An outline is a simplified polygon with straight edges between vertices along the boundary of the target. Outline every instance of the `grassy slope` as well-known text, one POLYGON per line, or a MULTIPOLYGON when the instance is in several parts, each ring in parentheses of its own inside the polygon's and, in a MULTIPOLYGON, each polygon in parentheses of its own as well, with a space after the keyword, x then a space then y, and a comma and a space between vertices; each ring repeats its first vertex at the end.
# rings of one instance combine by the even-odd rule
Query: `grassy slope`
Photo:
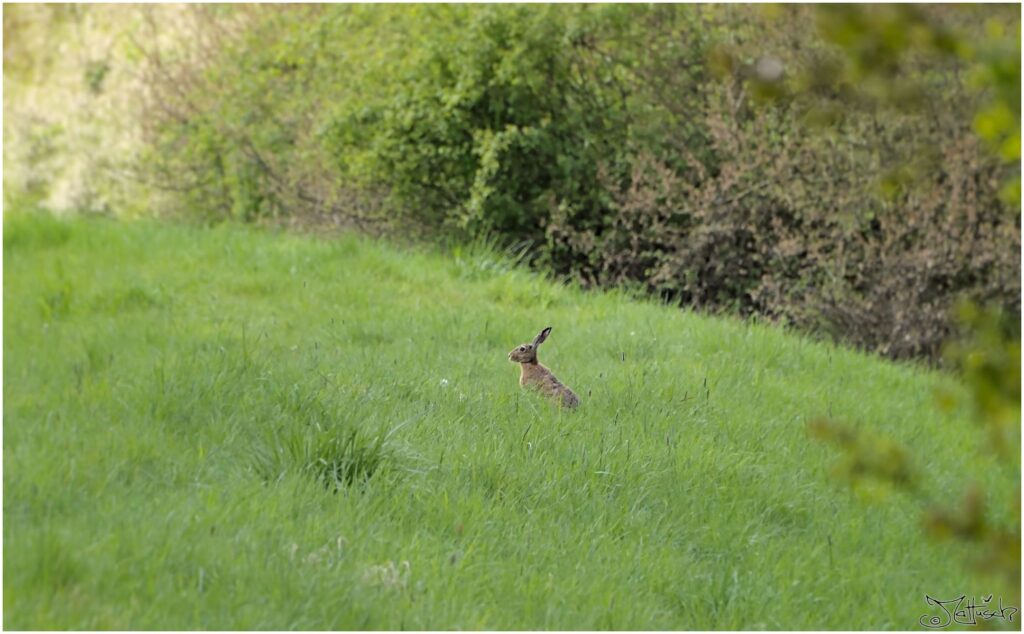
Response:
POLYGON ((968 422, 936 413, 930 396, 941 377, 790 336, 771 328, 706 318, 610 294, 585 294, 503 266, 485 254, 450 257, 403 253, 352 237, 328 242, 229 228, 205 231, 161 224, 7 219, 4 238, 4 625, 8 628, 914 628, 924 608, 923 596, 985 590, 964 574, 959 555, 921 540, 916 516, 891 503, 868 508, 827 480, 832 453, 808 440, 804 421, 822 413, 872 422, 915 447, 938 491, 958 485, 976 446, 968 422), (541 358, 584 398, 580 412, 568 415, 521 391, 505 352, 548 324, 555 326, 541 358), (369 481, 335 491, 316 479, 331 462, 376 469, 369 481))

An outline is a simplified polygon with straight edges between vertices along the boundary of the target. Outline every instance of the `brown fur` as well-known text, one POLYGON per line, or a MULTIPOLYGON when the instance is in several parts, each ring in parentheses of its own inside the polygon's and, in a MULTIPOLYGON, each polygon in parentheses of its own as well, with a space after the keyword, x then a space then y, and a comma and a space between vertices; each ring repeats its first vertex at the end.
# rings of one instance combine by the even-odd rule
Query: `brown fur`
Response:
POLYGON ((537 361, 537 349, 552 331, 550 326, 539 333, 532 343, 519 345, 508 354, 510 361, 519 362, 521 367, 520 385, 525 388, 537 389, 550 397, 557 399, 560 405, 571 408, 576 407, 579 403, 579 399, 570 388, 559 381, 550 370, 537 361))

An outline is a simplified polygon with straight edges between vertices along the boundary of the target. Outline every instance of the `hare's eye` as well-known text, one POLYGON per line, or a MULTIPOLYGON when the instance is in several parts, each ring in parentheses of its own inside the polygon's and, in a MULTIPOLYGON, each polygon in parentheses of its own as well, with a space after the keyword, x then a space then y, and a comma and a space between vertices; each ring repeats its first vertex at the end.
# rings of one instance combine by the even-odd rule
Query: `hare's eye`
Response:
POLYGON ((525 351, 525 347, 521 346, 519 349, 519 351, 525 351))

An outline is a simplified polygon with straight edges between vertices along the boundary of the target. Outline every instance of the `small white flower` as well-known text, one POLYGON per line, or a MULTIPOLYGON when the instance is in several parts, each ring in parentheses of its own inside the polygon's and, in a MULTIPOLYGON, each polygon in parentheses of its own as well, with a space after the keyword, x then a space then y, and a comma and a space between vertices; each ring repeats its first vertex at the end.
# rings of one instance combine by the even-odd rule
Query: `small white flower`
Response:
POLYGON ((392 588, 403 589, 407 586, 411 576, 411 568, 408 561, 403 560, 397 566, 394 561, 389 561, 382 565, 371 566, 364 570, 363 578, 364 583, 392 588))
POLYGON ((765 82, 774 82, 780 80, 784 72, 784 65, 779 59, 772 57, 761 57, 756 64, 755 71, 759 79, 765 82))
POLYGON ((443 377, 440 381, 440 385, 442 388, 447 387, 449 383, 448 379, 444 378, 443 377))

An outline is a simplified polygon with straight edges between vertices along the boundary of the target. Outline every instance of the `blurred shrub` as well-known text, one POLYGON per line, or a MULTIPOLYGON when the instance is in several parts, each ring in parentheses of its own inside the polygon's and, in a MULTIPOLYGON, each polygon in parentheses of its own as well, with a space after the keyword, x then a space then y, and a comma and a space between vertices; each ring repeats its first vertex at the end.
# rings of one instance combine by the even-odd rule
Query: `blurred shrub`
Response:
MULTIPOLYGON (((28 209, 41 206, 55 213, 84 213, 130 215, 149 213, 149 189, 126 175, 133 169, 142 142, 138 133, 139 118, 132 116, 140 94, 146 90, 125 50, 125 33, 134 31, 140 8, 126 5, 24 4, 7 6, 3 12, 4 88, 4 203, 7 208, 28 209)), ((165 24, 174 24, 181 12, 181 6, 165 5, 151 8, 165 24)))
POLYGON ((1020 312, 1019 218, 1015 216, 1013 129, 1019 130, 1019 100, 1012 101, 1012 52, 1019 54, 1019 12, 1012 8, 790 7, 777 16, 742 6, 517 6, 390 6, 194 7, 197 17, 180 46, 158 50, 138 44, 151 90, 147 115, 153 181, 178 192, 183 211, 211 218, 357 224, 364 228, 410 229, 462 239, 490 236, 509 244, 529 244, 532 264, 592 285, 638 284, 672 301, 709 309, 762 315, 897 358, 939 358, 940 344, 952 330, 950 310, 963 297, 1020 312), (993 36, 993 19, 1010 26, 993 36))
POLYGON ((152 46, 164 27, 149 13, 133 43, 150 90, 144 115, 149 150, 142 162, 146 178, 158 186, 173 189, 179 193, 179 209, 206 218, 234 218, 248 221, 294 213, 289 207, 307 196, 308 179, 330 178, 330 174, 316 164, 317 145, 302 142, 312 132, 310 116, 331 94, 306 89, 317 78, 315 70, 317 60, 294 54, 295 38, 303 39, 302 50, 315 43, 318 8, 297 7, 280 10, 257 6, 191 7, 194 19, 173 34, 176 40, 165 49, 152 46), (306 34, 298 31, 304 22, 314 24, 306 34))

